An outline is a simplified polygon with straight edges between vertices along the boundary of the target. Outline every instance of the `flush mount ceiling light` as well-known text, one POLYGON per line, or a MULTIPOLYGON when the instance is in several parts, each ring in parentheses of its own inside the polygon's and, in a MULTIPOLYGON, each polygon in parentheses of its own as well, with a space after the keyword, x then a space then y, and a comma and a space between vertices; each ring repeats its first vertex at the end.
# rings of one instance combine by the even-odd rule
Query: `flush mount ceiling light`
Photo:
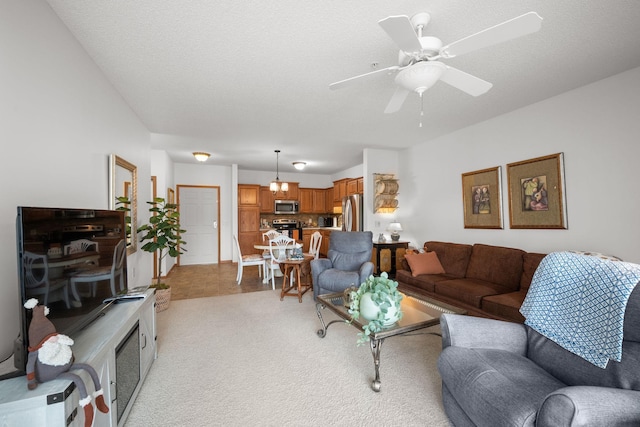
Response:
POLYGON ((280 150, 274 150, 277 156, 276 167, 276 179, 270 183, 270 190, 274 195, 279 191, 281 191, 285 193, 288 191, 288 183, 284 182, 280 182, 279 177, 279 156, 280 150))
POLYGON ((198 161, 203 162, 207 161, 210 156, 212 156, 208 153, 204 152, 193 152, 192 154, 198 161))
POLYGON ((294 162, 292 163, 294 167, 298 170, 303 170, 305 167, 306 166, 306 162, 305 162, 297 161, 299 162, 294 162))

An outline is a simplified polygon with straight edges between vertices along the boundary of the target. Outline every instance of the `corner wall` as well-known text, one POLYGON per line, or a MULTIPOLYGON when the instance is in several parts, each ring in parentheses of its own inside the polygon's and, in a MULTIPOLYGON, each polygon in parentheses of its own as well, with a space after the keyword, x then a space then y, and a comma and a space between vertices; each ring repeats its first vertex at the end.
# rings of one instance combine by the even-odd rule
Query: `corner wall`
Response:
MULTIPOLYGON (((16 255, 16 206, 33 206, 108 209, 108 157, 112 152, 137 165, 139 183, 147 182, 149 175, 150 134, 47 4, 40 0, 1 0, 0 5, 0 94, 0 116, 3 124, 0 128, 0 138, 5 148, 0 176, 3 187, 3 202, 0 206, 0 230, 4 244, 0 246, 0 361, 11 355, 13 340, 18 336, 20 313, 16 255)), ((130 280, 136 285, 150 282, 150 278, 135 274, 139 259, 146 259, 138 251, 128 258, 130 280)), ((139 199, 149 198, 149 185, 140 184, 138 189, 139 199)))
POLYGON ((629 262, 640 263, 640 198, 638 194, 638 160, 640 156, 640 67, 620 74, 405 150, 400 154, 399 171, 401 190, 398 217, 405 229, 402 236, 421 246, 426 240, 439 240, 463 243, 486 243, 545 253, 563 250, 589 250, 618 256, 629 262), (559 152, 564 152, 568 226, 567 230, 510 229, 506 164, 559 152), (461 173, 502 166, 502 207, 504 230, 464 229, 461 183, 461 173))

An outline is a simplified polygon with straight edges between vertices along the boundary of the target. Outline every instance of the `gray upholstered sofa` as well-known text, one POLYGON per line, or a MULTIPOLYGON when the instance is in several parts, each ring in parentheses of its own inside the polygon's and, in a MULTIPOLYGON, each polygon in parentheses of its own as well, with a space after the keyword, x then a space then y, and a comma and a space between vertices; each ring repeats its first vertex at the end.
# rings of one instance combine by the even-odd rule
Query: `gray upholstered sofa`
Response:
POLYGON ((523 324, 476 317, 445 314, 441 319, 443 350, 438 361, 438 367, 442 380, 443 405, 450 420, 455 427, 472 426, 534 426, 538 427, 581 426, 640 426, 640 286, 636 286, 628 301, 624 317, 623 353, 621 362, 610 361, 604 370, 575 355, 523 324))
POLYGON ((373 244, 373 233, 369 231, 365 232, 355 232, 333 231, 330 236, 329 247, 327 258, 319 258, 311 261, 311 266, 314 294, 314 298, 321 294, 340 292, 352 285, 358 286, 366 280, 373 272, 374 267, 371 259, 373 244))

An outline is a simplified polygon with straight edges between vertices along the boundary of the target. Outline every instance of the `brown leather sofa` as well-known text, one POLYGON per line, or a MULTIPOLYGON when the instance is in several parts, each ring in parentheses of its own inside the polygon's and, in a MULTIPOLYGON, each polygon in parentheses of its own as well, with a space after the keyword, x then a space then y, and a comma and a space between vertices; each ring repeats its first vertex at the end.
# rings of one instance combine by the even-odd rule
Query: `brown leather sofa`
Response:
POLYGON ((479 244, 472 245, 433 241, 429 241, 424 244, 425 250, 435 252, 445 272, 441 274, 420 274, 414 277, 407 261, 403 261, 403 269, 396 271, 396 278, 400 289, 426 296, 467 310, 468 314, 477 316, 523 323, 525 318, 518 311, 525 297, 537 266, 546 254, 529 253, 519 249, 479 244))

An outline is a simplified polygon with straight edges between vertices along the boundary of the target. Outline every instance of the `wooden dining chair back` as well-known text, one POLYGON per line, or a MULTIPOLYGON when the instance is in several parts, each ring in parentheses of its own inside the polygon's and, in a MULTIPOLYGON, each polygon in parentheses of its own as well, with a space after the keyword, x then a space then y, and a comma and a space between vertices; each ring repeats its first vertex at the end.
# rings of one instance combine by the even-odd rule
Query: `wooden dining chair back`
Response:
POLYGON ((321 244, 322 242, 322 235, 319 231, 315 231, 312 235, 310 240, 309 251, 304 255, 309 255, 314 257, 315 260, 319 257, 321 244))
POLYGON ((258 266, 259 277, 262 277, 263 271, 265 268, 265 259, 259 254, 251 254, 243 255, 236 235, 234 233, 233 237, 235 245, 238 255, 238 267, 236 280, 238 285, 242 284, 241 283, 243 274, 243 270, 245 266, 258 266))

